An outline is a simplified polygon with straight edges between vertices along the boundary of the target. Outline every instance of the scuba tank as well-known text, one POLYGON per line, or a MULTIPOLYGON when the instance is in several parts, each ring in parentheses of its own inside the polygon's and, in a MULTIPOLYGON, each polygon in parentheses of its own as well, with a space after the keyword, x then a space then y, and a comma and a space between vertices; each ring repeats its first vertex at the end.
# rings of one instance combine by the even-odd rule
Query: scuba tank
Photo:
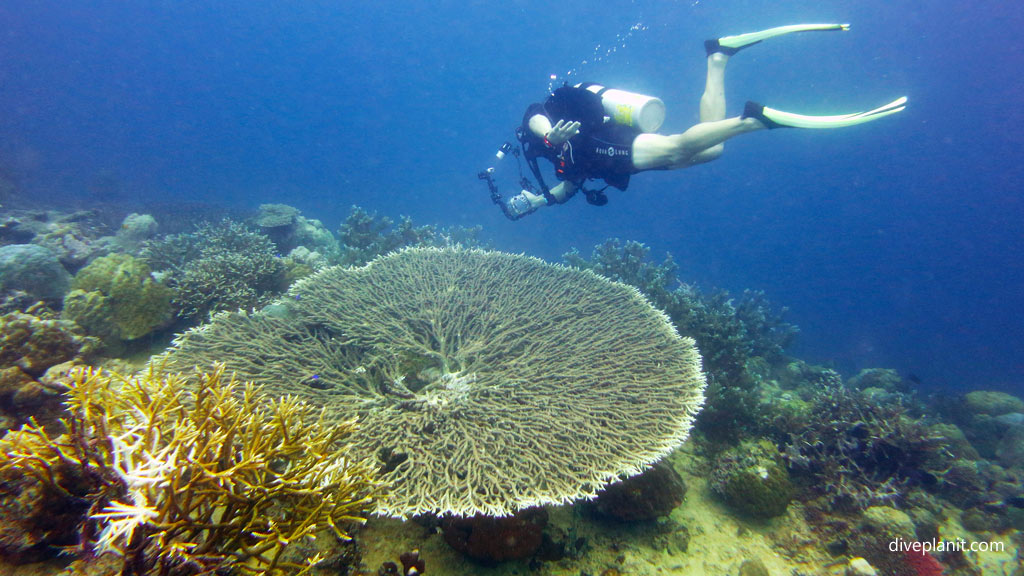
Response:
POLYGON ((602 104, 606 114, 616 123, 634 127, 645 133, 653 133, 660 128, 664 120, 666 112, 665 104, 659 98, 606 87, 595 83, 579 83, 576 87, 585 89, 602 97, 602 104))

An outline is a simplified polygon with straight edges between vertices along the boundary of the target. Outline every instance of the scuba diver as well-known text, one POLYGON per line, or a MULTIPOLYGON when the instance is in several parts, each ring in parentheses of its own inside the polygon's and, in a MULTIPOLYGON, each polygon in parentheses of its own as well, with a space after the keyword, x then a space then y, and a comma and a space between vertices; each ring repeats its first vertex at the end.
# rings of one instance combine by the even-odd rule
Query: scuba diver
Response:
MULTIPOLYGON (((521 178, 522 192, 506 200, 499 193, 493 178, 494 167, 477 174, 489 187, 492 199, 509 219, 516 220, 544 206, 564 203, 581 190, 590 204, 603 205, 608 202, 604 190, 609 186, 625 190, 632 175, 643 171, 680 169, 712 161, 722 154, 725 141, 742 134, 781 127, 812 128, 839 128, 876 120, 903 110, 907 99, 902 97, 888 104, 865 112, 827 116, 809 116, 780 111, 748 100, 741 116, 727 118, 724 85, 725 68, 729 58, 741 50, 767 39, 791 33, 809 31, 847 31, 849 24, 797 24, 705 41, 707 64, 706 86, 700 101, 700 122, 681 134, 663 135, 655 133, 664 119, 665 107, 660 99, 588 83, 559 87, 544 102, 530 105, 516 133, 524 156, 537 182, 537 187, 527 178, 521 178), (559 184, 549 188, 545 183, 537 163, 538 157, 553 162, 559 184), (590 179, 606 181, 603 188, 590 190, 583 185, 590 179)), ((499 160, 511 151, 518 159, 519 153, 507 141, 496 154, 499 160)))

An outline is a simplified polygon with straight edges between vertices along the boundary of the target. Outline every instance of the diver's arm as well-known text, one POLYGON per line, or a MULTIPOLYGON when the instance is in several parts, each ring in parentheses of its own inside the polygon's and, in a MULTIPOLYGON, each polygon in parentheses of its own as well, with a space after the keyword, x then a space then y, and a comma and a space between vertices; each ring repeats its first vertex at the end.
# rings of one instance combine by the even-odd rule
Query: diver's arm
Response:
POLYGON ((551 131, 552 127, 550 120, 542 114, 535 114, 529 118, 528 124, 530 131, 538 137, 543 138, 551 131))
POLYGON ((539 137, 544 138, 547 144, 554 148, 559 147, 574 136, 579 133, 581 123, 577 121, 566 122, 560 119, 553 127, 551 124, 550 119, 541 114, 537 114, 530 117, 528 124, 530 131, 539 137))
MULTIPOLYGON (((524 190, 519 194, 514 196, 507 201, 504 212, 509 218, 515 220, 527 215, 548 204, 547 200, 543 195, 524 190)), ((565 203, 576 191, 576 186, 572 182, 563 181, 549 190, 556 203, 565 203)))

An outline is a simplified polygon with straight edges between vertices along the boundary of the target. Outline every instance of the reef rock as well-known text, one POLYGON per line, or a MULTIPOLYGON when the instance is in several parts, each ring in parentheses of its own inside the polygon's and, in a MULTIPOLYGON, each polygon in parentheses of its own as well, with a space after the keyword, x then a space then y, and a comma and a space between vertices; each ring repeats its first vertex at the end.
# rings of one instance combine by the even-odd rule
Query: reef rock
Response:
POLYGON ((63 398, 56 390, 47 388, 15 366, 0 369, 0 433, 19 426, 27 422, 31 416, 43 425, 55 421, 63 409, 63 398))
POLYGON ((548 519, 547 512, 542 508, 530 508, 510 517, 498 517, 480 516, 448 519, 443 525, 444 540, 454 549, 479 562, 490 565, 505 561, 529 558, 537 551, 543 540, 543 531, 548 519))
POLYGON ((994 391, 975 391, 967 393, 964 397, 964 407, 970 413, 976 415, 983 414, 995 417, 1014 412, 1024 412, 1024 400, 1004 392, 994 391))
POLYGON ((884 534, 886 538, 901 538, 907 541, 912 541, 916 539, 916 527, 908 514, 900 510, 885 506, 872 506, 864 511, 863 518, 865 525, 879 534, 884 534))
POLYGON ((1014 426, 1009 428, 999 441, 996 448, 996 456, 1002 465, 1009 468, 1024 466, 1024 426, 1014 426))
POLYGON ((883 390, 887 392, 898 392, 903 390, 904 386, 903 379, 896 370, 888 369, 872 368, 874 369, 864 369, 847 381, 847 386, 862 390, 870 388, 875 388, 883 390))
POLYGON ((0 292, 23 291, 36 299, 51 302, 59 302, 68 290, 70 283, 70 276, 53 252, 45 247, 33 244, 14 244, 0 247, 0 292))
POLYGON ((142 214, 132 213, 127 216, 123 220, 120 228, 114 238, 116 244, 126 250, 132 250, 136 249, 146 240, 153 238, 157 233, 159 226, 154 217, 148 214, 142 214))
POLYGON ((845 576, 879 576, 877 571, 866 559, 859 557, 857 557, 850 560, 845 570, 845 576))
POLYGON ((663 461, 641 474, 608 486, 598 497, 596 502, 597 510, 603 514, 622 521, 638 521, 651 520, 668 515, 683 502, 686 492, 686 487, 681 477, 670 465, 663 461))
POLYGON ((13 312, 0 316, 0 368, 12 366, 16 366, 30 376, 35 377, 41 376, 49 367, 65 362, 91 350, 94 344, 92 340, 84 338, 75 332, 76 326, 71 323, 53 319, 37 317, 29 313, 13 312))
POLYGON ((763 562, 763 561, 758 558, 753 558, 751 559, 744 560, 739 569, 739 576, 770 576, 770 574, 763 562))

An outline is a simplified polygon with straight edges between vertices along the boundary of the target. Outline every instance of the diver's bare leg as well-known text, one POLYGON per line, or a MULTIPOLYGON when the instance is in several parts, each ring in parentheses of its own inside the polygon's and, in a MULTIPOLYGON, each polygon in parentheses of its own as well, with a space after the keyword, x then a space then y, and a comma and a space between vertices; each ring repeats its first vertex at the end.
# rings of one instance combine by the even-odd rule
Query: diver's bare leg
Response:
POLYGON ((707 72, 705 89, 700 101, 700 123, 680 134, 666 136, 655 134, 641 134, 633 142, 633 164, 636 169, 676 169, 703 163, 716 159, 723 153, 725 141, 737 135, 765 128, 761 122, 751 118, 736 118, 726 119, 725 74, 729 56, 720 52, 712 52, 707 59, 707 72))
POLYGON ((705 89, 700 101, 700 122, 706 122, 716 121, 725 119, 726 108, 725 87, 725 71, 729 56, 719 52, 708 55, 707 61, 707 73, 705 89))
POLYGON ((765 125, 753 118, 734 117, 717 121, 698 123, 683 133, 668 136, 656 134, 640 134, 633 142, 633 165, 638 170, 663 169, 678 169, 709 161, 720 155, 720 147, 726 140, 745 133, 765 129, 765 125))
MULTIPOLYGON (((700 119, 701 123, 724 120, 726 112, 725 81, 725 72, 729 56, 720 52, 715 52, 708 55, 707 62, 707 73, 705 89, 700 101, 700 119)), ((709 162, 720 157, 724 150, 724 144, 720 143, 691 156, 687 166, 709 162)))

